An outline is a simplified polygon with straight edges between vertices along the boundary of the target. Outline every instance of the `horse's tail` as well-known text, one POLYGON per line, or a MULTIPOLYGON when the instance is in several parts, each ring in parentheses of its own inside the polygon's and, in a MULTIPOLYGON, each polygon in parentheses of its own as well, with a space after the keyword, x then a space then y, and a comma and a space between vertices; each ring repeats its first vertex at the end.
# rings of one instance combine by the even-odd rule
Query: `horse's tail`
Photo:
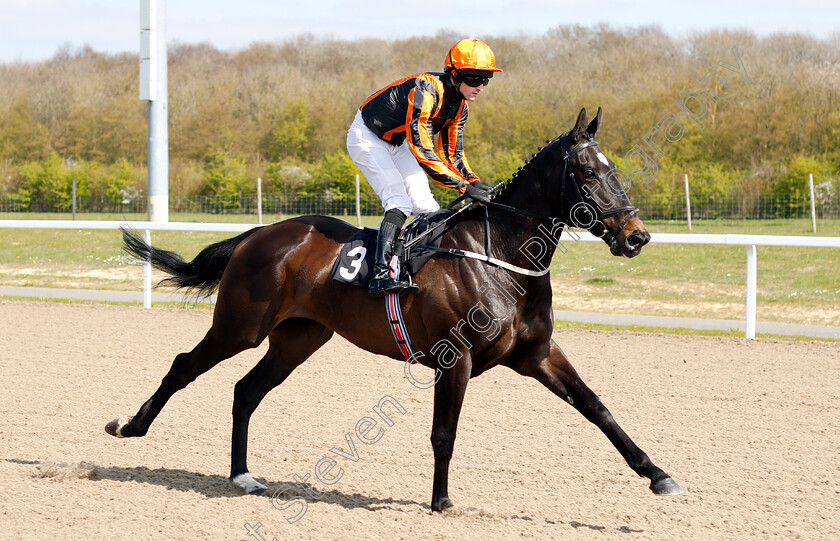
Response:
POLYGON ((259 228, 254 228, 235 237, 212 244, 206 247, 191 261, 187 262, 177 253, 156 248, 147 243, 136 233, 121 227, 124 243, 123 249, 129 254, 143 261, 150 261, 152 266, 172 276, 163 280, 159 284, 167 283, 201 296, 209 295, 215 290, 221 280, 222 275, 230 260, 236 246, 259 228))

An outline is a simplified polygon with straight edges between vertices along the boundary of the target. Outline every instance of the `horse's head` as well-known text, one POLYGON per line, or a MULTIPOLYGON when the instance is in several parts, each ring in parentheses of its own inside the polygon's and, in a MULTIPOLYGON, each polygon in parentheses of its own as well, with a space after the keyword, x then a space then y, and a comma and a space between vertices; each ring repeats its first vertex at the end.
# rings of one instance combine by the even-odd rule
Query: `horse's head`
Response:
POLYGON ((561 207, 558 214, 567 218, 570 225, 583 228, 600 237, 608 244, 613 255, 632 258, 639 254, 642 247, 650 241, 650 235, 637 215, 637 209, 633 207, 618 176, 616 166, 600 149, 594 138, 600 126, 603 111, 599 107, 596 116, 588 125, 585 108, 581 109, 574 127, 553 143, 559 144, 563 155, 563 175, 558 203, 561 207))

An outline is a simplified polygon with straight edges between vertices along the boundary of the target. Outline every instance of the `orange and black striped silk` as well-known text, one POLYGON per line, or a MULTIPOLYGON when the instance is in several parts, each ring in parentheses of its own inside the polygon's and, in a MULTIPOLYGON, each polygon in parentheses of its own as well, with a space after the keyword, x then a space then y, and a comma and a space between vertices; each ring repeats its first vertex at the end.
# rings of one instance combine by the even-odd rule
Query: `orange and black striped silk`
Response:
POLYGON ((476 181, 478 177, 469 166, 463 147, 463 130, 468 117, 468 105, 449 80, 449 76, 441 73, 423 73, 399 80, 370 96, 360 108, 365 125, 382 139, 394 145, 400 145, 405 141, 425 172, 440 184, 458 189, 463 194, 467 184, 476 181), (437 152, 434 136, 440 134, 437 152))

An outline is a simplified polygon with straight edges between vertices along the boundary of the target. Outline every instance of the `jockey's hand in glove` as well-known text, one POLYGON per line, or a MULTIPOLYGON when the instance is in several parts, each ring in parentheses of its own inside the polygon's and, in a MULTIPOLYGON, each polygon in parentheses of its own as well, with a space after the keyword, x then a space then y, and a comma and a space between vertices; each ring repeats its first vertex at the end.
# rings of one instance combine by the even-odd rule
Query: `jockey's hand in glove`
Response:
POLYGON ((483 185, 480 181, 477 180, 467 186, 464 193, 469 197, 477 201, 486 203, 490 201, 490 188, 483 185))

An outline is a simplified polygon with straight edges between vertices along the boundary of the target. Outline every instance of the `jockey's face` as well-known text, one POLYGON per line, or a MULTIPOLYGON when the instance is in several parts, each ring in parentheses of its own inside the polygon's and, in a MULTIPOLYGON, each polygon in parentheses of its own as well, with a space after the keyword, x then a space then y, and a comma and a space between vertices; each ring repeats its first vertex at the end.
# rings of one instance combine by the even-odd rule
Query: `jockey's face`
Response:
POLYGON ((482 85, 475 87, 470 86, 463 82, 458 85, 459 92, 461 93, 465 100, 469 101, 474 102, 479 94, 485 87, 482 85))
POLYGON ((452 82, 466 101, 475 101, 478 95, 487 85, 493 76, 493 72, 484 70, 469 70, 466 69, 454 72, 452 82), (455 82, 460 80, 460 83, 455 82))

